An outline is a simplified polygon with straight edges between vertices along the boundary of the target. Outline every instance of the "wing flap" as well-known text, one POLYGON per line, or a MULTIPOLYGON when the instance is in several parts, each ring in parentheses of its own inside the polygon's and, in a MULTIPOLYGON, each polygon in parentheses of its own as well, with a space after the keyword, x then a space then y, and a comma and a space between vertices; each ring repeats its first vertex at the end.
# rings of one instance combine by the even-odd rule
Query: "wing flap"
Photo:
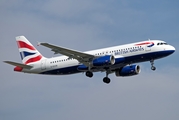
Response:
POLYGON ((31 69, 33 66, 23 64, 10 61, 3 61, 6 63, 11 65, 20 67, 28 69, 31 69))

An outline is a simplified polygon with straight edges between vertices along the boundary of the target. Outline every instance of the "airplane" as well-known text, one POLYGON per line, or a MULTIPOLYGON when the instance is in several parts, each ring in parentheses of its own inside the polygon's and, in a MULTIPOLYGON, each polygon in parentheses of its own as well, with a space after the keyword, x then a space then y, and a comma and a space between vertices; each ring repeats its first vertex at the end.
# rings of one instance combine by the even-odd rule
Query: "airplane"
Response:
POLYGON ((19 72, 39 74, 48 75, 66 75, 78 73, 85 72, 86 76, 90 78, 93 77, 93 72, 106 72, 106 76, 103 78, 103 82, 107 84, 111 81, 108 75, 114 73, 118 77, 123 77, 137 75, 141 72, 141 67, 135 63, 150 61, 152 71, 157 69, 154 65, 154 61, 161 58, 168 56, 175 52, 175 48, 172 46, 161 40, 150 40, 133 43, 122 45, 105 48, 84 52, 79 51, 55 45, 48 43, 44 43, 42 42, 38 43, 38 46, 41 45, 51 49, 55 54, 61 54, 62 56, 47 58, 42 55, 24 36, 17 36, 16 39, 20 54, 23 63, 19 63, 10 61, 3 61, 9 64, 15 66, 14 71, 19 72))

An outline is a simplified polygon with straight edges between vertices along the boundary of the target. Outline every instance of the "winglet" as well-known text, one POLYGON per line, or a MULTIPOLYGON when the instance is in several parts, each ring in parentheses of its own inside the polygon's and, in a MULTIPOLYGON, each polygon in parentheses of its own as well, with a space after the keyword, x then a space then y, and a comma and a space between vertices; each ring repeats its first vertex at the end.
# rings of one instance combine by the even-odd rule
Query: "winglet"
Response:
POLYGON ((37 42, 37 46, 40 46, 41 44, 41 42, 37 42))

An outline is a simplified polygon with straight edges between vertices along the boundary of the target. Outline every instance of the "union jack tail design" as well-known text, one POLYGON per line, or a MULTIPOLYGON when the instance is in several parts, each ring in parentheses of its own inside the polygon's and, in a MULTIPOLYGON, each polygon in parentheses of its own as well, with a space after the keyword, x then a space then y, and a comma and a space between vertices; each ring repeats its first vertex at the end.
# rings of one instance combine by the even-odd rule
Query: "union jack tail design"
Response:
POLYGON ((23 36, 20 36, 16 37, 16 39, 19 50, 23 65, 24 64, 28 64, 32 63, 37 62, 44 58, 36 48, 23 36))

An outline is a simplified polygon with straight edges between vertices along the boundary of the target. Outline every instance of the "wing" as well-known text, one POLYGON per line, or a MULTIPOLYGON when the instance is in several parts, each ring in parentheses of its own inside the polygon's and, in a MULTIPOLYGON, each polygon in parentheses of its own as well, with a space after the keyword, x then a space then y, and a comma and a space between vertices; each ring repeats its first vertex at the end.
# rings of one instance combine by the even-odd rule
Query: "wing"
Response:
POLYGON ((51 49, 51 51, 52 51, 56 52, 53 54, 60 54, 70 57, 68 58, 72 58, 76 59, 81 63, 86 64, 84 65, 89 66, 89 62, 91 62, 96 56, 89 54, 74 50, 58 46, 47 43, 38 43, 41 45, 47 47, 51 49))

